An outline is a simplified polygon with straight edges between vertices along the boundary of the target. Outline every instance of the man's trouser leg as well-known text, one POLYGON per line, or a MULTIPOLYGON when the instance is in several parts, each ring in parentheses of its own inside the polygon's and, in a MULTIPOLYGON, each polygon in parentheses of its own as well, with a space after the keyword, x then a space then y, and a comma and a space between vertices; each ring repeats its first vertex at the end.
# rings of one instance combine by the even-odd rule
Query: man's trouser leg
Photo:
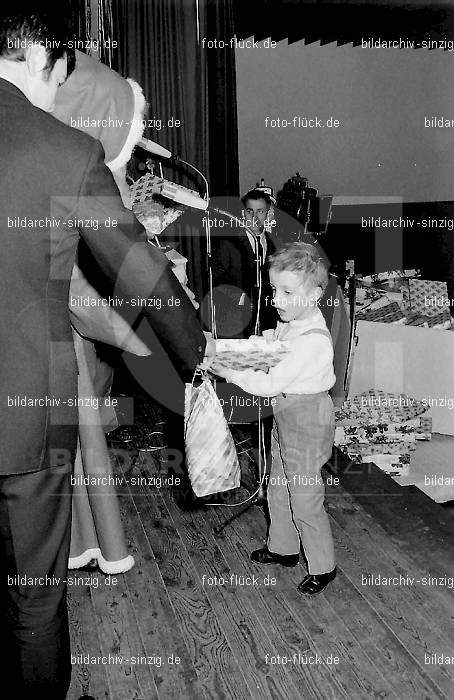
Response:
POLYGON ((64 699, 70 684, 71 667, 66 595, 66 584, 70 537, 71 513, 71 468, 67 465, 31 473, 0 477, 0 535, 2 636, 6 653, 4 668, 18 698, 25 699, 49 698, 56 700, 64 699))

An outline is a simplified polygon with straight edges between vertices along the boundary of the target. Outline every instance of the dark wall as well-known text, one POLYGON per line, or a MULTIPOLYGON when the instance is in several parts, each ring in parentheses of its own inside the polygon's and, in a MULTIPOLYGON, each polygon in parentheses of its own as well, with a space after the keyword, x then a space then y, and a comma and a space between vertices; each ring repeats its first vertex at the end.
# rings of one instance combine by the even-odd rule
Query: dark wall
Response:
POLYGON ((454 244, 454 201, 420 203, 358 205, 338 206, 333 208, 332 219, 323 243, 327 253, 334 265, 341 266, 346 259, 355 259, 355 270, 364 274, 395 269, 421 268, 424 278, 431 279, 447 279, 451 273, 454 244), (400 225, 386 227, 390 219, 400 225))

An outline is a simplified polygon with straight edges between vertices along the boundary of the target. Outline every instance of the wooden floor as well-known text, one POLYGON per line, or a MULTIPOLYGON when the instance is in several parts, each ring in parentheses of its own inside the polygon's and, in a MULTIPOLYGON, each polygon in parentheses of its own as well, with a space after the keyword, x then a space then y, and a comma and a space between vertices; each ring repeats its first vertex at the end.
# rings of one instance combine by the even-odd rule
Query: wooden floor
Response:
MULTIPOLYGON (((216 529, 233 511, 223 506, 185 514, 175 506, 169 489, 150 486, 120 487, 123 520, 135 568, 108 585, 103 576, 79 572, 83 580, 70 588, 69 603, 74 666, 69 700, 88 694, 97 699, 142 700, 179 698, 210 699, 280 698, 285 699, 390 698, 413 699, 454 698, 454 549, 453 518, 414 487, 402 488, 371 465, 346 465, 338 455, 330 465, 332 475, 340 477, 341 485, 328 487, 327 504, 336 545, 338 576, 325 592, 311 600, 298 594, 295 588, 306 572, 302 564, 294 569, 256 565, 249 560, 249 551, 262 545, 267 531, 263 509, 255 506, 217 535, 216 529), (398 577, 395 586, 383 581, 383 577, 398 577)), ((133 476, 157 474, 159 452, 136 453, 137 459, 115 467, 133 476)), ((246 443, 242 443, 243 467, 250 458, 246 443)))

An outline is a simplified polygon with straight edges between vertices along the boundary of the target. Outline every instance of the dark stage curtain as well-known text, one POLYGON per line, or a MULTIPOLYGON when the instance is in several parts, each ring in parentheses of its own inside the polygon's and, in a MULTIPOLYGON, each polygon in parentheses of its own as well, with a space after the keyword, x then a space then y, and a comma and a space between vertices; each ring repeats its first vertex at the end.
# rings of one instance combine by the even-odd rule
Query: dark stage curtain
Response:
MULTIPOLYGON (((197 17, 195 0, 117 0, 112 0, 113 34, 119 45, 116 56, 112 58, 112 67, 124 76, 136 79, 143 88, 149 107, 148 119, 152 125, 146 129, 145 135, 193 164, 206 174, 208 170, 208 130, 206 121, 207 107, 206 73, 197 41, 197 17), (180 121, 181 125, 177 127, 168 124, 172 118, 180 121)), ((182 181, 182 174, 176 172, 173 179, 182 181)), ((167 170, 166 174, 172 179, 173 173, 167 170)))
MULTIPOLYGON (((139 82, 150 105, 148 115, 151 124, 144 135, 164 146, 201 170, 209 182, 211 195, 237 194, 239 189, 235 62, 231 48, 221 50, 205 48, 202 38, 227 38, 233 34, 235 0, 145 0, 111 0, 113 38, 120 44, 112 53, 112 67, 126 77, 131 77, 139 82), (172 126, 171 119, 180 121, 180 127, 172 126)), ((203 296, 207 272, 203 236, 189 215, 179 227, 180 250, 189 259, 188 270, 189 282, 198 299, 203 296)), ((165 176, 178 183, 202 191, 201 180, 182 164, 172 167, 163 162, 165 176)))
MULTIPOLYGON (((208 74, 208 113, 211 195, 216 196, 239 196, 238 141, 236 91, 236 71, 234 49, 227 47, 223 49, 209 48, 205 49, 206 63, 208 74)), ((232 0, 205 0, 205 35, 208 40, 213 39, 228 42, 234 34, 237 14, 237 3, 232 0)))
POLYGON ((91 37, 91 11, 90 0, 67 0, 65 8, 66 15, 71 24, 74 35, 81 42, 78 46, 79 50, 83 51, 87 53, 86 47, 91 37))

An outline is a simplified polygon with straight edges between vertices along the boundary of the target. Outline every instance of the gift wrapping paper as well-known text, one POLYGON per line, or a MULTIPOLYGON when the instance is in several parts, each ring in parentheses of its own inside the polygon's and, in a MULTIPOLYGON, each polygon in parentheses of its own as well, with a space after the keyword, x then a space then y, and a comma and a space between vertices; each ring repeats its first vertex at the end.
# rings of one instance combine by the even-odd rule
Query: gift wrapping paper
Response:
MULTIPOLYGON (((387 278, 386 283, 386 288, 377 288, 378 283, 383 285, 383 277, 377 275, 359 280, 359 284, 372 280, 373 286, 357 287, 357 319, 361 320, 408 325, 415 327, 419 327, 448 330, 453 326, 450 311, 450 301, 447 294, 447 287, 445 282, 406 278, 395 279, 387 278)), ((387 275, 396 274, 394 273, 382 273, 387 275)))
POLYGON ((390 476, 407 476, 410 472, 410 455, 371 455, 363 457, 352 454, 350 458, 354 464, 366 464, 373 463, 380 469, 390 476))
POLYGON ((409 454, 417 449, 416 441, 412 443, 407 443, 399 441, 387 443, 352 444, 344 445, 338 447, 343 453, 360 455, 362 457, 373 455, 387 454, 400 455, 409 454))
POLYGON ((410 312, 412 311, 411 307, 410 298, 409 279, 406 284, 401 288, 402 298, 401 305, 404 312, 410 312))
POLYGON ((408 312, 406 316, 406 325, 419 327, 423 327, 427 328, 429 327, 428 320, 428 316, 423 316, 419 314, 411 312, 408 312))
POLYGON ((389 442, 397 439, 406 442, 412 442, 416 440, 426 440, 431 439, 432 429, 432 417, 420 416, 417 418, 397 423, 393 422, 386 423, 354 422, 348 421, 336 422, 335 437, 335 443, 336 445, 354 442, 367 443, 371 441, 378 442, 389 442))
POLYGON ((420 416, 419 421, 420 419, 420 424, 416 431, 416 440, 431 440, 432 434, 432 416, 420 416))
POLYGON ((335 430, 335 444, 338 445, 355 443, 364 444, 374 443, 378 444, 389 443, 400 441, 406 443, 412 443, 416 442, 417 426, 409 426, 401 424, 377 424, 373 425, 343 426, 337 426, 335 430))
POLYGON ((390 476, 405 476, 409 474, 410 470, 410 455, 375 455, 364 458, 364 462, 367 463, 372 462, 390 476))
POLYGON ((354 425, 360 422, 371 423, 401 423, 417 417, 427 411, 428 407, 421 401, 401 393, 389 393, 376 389, 372 389, 354 396, 344 402, 340 408, 335 410, 336 424, 354 425))
POLYGON ((380 308, 370 309, 362 311, 357 314, 357 320, 362 320, 375 322, 392 323, 405 323, 406 318, 399 306, 398 302, 391 302, 380 308))
POLYGON ((451 318, 450 309, 446 307, 442 312, 432 316, 427 316, 427 321, 429 328, 438 329, 446 329, 451 327, 451 318))
POLYGON ((446 282, 426 280, 411 279, 409 282, 409 287, 410 305, 411 311, 427 316, 437 316, 445 309, 449 309, 449 300, 446 282))
POLYGON ((353 463, 373 463, 388 474, 392 476, 405 476, 409 474, 410 468, 410 454, 379 454, 363 456, 352 453, 348 455, 353 463))
POLYGON ((420 274, 420 270, 414 269, 408 269, 406 270, 398 270, 386 271, 370 275, 366 275, 361 278, 366 282, 378 282, 394 280, 399 280, 399 281, 403 278, 407 278, 414 277, 420 274))

